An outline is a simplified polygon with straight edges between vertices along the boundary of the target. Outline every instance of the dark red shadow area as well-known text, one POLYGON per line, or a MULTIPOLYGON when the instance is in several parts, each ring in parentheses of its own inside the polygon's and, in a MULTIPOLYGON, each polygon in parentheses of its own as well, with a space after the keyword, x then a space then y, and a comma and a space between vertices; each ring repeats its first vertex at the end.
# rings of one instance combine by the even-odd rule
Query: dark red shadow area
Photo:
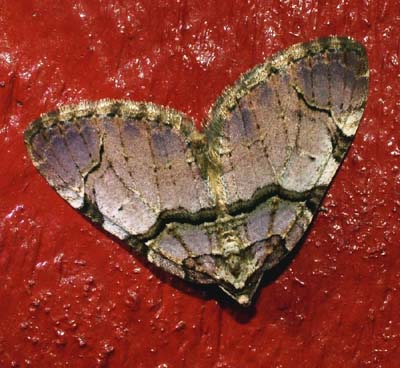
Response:
POLYGON ((0 367, 116 367, 120 368, 231 367, 399 367, 400 343, 400 88, 400 3, 396 0, 291 1, 129 0, 66 1, 52 0, 0 1, 0 367), (266 278, 253 306, 248 310, 239 308, 215 290, 187 284, 152 268, 77 213, 52 190, 34 168, 27 155, 23 141, 23 131, 30 121, 62 104, 105 98, 143 100, 173 107, 194 117, 200 124, 216 97, 241 74, 277 51, 296 43, 327 35, 351 36, 366 46, 370 64, 370 90, 367 107, 354 142, 323 203, 326 210, 319 214, 298 253, 285 266, 266 278))

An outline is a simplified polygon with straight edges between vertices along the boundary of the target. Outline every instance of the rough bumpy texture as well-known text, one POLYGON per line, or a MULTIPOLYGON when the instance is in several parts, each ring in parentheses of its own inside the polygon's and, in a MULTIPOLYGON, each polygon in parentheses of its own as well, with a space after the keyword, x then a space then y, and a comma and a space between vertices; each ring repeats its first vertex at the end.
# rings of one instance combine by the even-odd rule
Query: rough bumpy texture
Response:
POLYGON ((216 101, 202 133, 197 132, 192 121, 182 113, 151 104, 122 101, 104 101, 67 106, 32 123, 25 133, 26 144, 36 167, 62 197, 109 232, 145 254, 150 262, 177 276, 199 283, 215 283, 241 304, 249 305, 265 270, 272 268, 292 250, 306 231, 321 200, 353 138, 362 115, 368 92, 368 65, 365 51, 362 45, 348 38, 331 37, 293 46, 267 60, 244 75, 216 101))
POLYGON ((300 365, 309 368, 397 368, 400 352, 400 315, 398 311, 400 296, 400 124, 400 48, 399 0, 335 0, 323 2, 317 0, 259 1, 227 0, 109 0, 105 1, 3 0, 0 4, 0 302, 0 367, 149 368, 206 368, 265 367, 296 368, 300 365), (158 269, 68 205, 36 170, 27 152, 22 136, 26 127, 42 113, 63 105, 107 98, 152 102, 182 111, 194 119, 198 128, 217 97, 242 74, 278 51, 297 43, 329 35, 348 35, 363 44, 367 51, 370 74, 368 102, 356 135, 301 245, 271 272, 266 272, 251 307, 241 308, 216 287, 191 283, 158 269))

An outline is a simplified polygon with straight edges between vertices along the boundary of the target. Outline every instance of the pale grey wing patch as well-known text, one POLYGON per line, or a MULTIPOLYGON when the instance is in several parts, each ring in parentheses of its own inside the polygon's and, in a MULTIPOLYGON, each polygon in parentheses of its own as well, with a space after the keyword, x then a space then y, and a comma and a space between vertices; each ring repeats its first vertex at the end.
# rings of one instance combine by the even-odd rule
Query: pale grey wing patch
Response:
POLYGON ((79 168, 75 162, 71 153, 66 144, 63 136, 64 132, 59 129, 61 128, 57 126, 49 129, 47 133, 47 138, 49 141, 48 147, 53 153, 58 164, 64 171, 65 177, 68 182, 74 187, 81 187, 81 181, 79 168))
POLYGON ((280 200, 277 208, 274 213, 272 226, 270 231, 272 235, 278 235, 282 237, 280 238, 285 238, 289 229, 290 229, 297 218, 298 212, 298 208, 299 204, 295 202, 296 203, 285 201, 280 200))
POLYGON ((176 263, 181 264, 189 255, 182 244, 173 236, 167 233, 168 234, 162 234, 158 239, 157 244, 157 248, 160 252, 162 254, 167 258, 171 259, 176 263))
POLYGON ((308 208, 304 207, 301 212, 298 213, 296 220, 288 230, 285 240, 285 248, 289 251, 293 250, 293 249, 303 237, 307 229, 311 222, 313 217, 311 212, 308 208))
MULTIPOLYGON (((310 190, 317 184, 327 185, 324 183, 318 183, 333 153, 333 148, 332 136, 335 129, 333 120, 326 111, 322 111, 310 108, 298 94, 296 86, 296 79, 291 77, 291 71, 282 70, 272 76, 270 80, 275 80, 276 90, 282 110, 283 123, 275 128, 286 133, 286 142, 279 144, 285 148, 278 150, 284 159, 284 165, 280 166, 277 182, 281 187, 287 190, 297 192, 305 192, 310 190)), ((319 101, 329 102, 330 91, 327 65, 320 65, 318 63, 314 74, 311 69, 303 69, 299 74, 304 78, 302 86, 307 89, 311 99, 318 97, 319 101)), ((301 60, 300 65, 308 65, 311 61, 301 60)), ((297 69, 295 64, 292 68, 297 69)), ((321 60, 317 55, 316 59, 321 60)))
POLYGON ((121 228, 128 234, 133 236, 147 232, 150 227, 153 226, 157 219, 157 213, 153 211, 134 193, 125 186, 120 177, 112 166, 109 166, 101 176, 97 178, 93 185, 95 202, 100 212, 106 217, 121 228))
POLYGON ((288 191, 302 192, 312 189, 321 175, 321 169, 325 165, 333 151, 328 123, 329 116, 323 112, 310 110, 300 101, 295 89, 289 84, 289 76, 285 74, 272 76, 268 85, 261 85, 250 92, 242 98, 224 125, 222 145, 225 146, 221 159, 222 165, 222 172, 221 179, 224 184, 227 205, 239 200, 250 200, 257 189, 273 185, 279 185, 288 191))
MULTIPOLYGON (((60 128, 56 137, 64 143, 60 151, 64 154, 60 166, 67 165, 70 171, 75 167, 75 176, 81 185, 81 193, 78 207, 82 207, 86 201, 101 214, 102 226, 112 234, 122 239, 139 234, 146 231, 153 225, 157 218, 158 212, 152 209, 140 192, 134 189, 134 184, 126 165, 126 158, 123 154, 118 127, 121 122, 118 118, 113 121, 106 117, 101 117, 83 121, 63 122, 48 129, 48 133, 60 128)), ((71 203, 70 199, 66 199, 71 203)))
MULTIPOLYGON (((281 177, 286 168, 287 164, 292 156, 296 151, 301 128, 300 122, 301 118, 301 101, 299 101, 296 91, 293 88, 287 75, 279 79, 279 75, 276 74, 270 77, 275 78, 276 82, 275 83, 276 87, 275 92, 279 102, 282 124, 276 128, 280 127, 281 133, 287 140, 280 140, 283 142, 281 143, 284 148, 280 154, 282 157, 278 172, 278 178, 281 177)), ((274 147, 274 139, 269 142, 274 147)))
MULTIPOLYGON (((322 114, 318 122, 325 123, 332 146, 329 156, 322 154, 318 156, 325 161, 320 163, 320 170, 314 174, 314 185, 327 186, 332 179, 351 142, 350 138, 354 135, 362 115, 368 92, 368 71, 365 50, 357 47, 353 49, 349 48, 337 49, 329 49, 324 53, 317 56, 309 56, 300 61, 298 65, 291 65, 287 71, 293 76, 293 80, 304 102, 312 109, 317 110, 326 115, 324 120, 322 114)), ((322 137, 327 138, 326 134, 320 133, 322 137)))
POLYGON ((153 251, 161 254, 165 258, 182 265, 185 260, 212 253, 212 241, 206 228, 204 225, 194 225, 186 223, 168 223, 156 238, 146 241, 146 246, 153 251))
POLYGON ((331 135, 327 126, 329 118, 325 113, 318 111, 307 111, 299 113, 299 131, 296 144, 284 171, 279 179, 279 184, 284 188, 290 191, 303 192, 310 190, 314 187, 320 177, 325 166, 333 152, 333 147, 331 139, 331 135))
POLYGON ((278 180, 287 159, 288 154, 293 148, 295 144, 296 134, 296 124, 288 120, 287 111, 286 106, 290 106, 296 98, 295 94, 288 87, 288 82, 287 78, 275 75, 271 75, 268 83, 259 86, 252 91, 245 99, 252 102, 255 120, 262 128, 261 142, 264 149, 275 174, 273 183, 278 180), (284 93, 280 93, 282 89, 284 93))
POLYGON ((71 156, 72 162, 75 162, 76 165, 81 174, 85 175, 92 167, 92 160, 90 154, 82 137, 79 131, 79 127, 70 123, 67 123, 62 127, 63 131, 63 135, 65 144, 69 151, 71 156))
POLYGON ((169 223, 156 238, 145 242, 148 249, 147 254, 147 259, 152 262, 163 268, 167 271, 179 277, 204 284, 215 283, 216 280, 212 278, 212 273, 211 269, 207 272, 199 266, 199 262, 204 256, 209 257, 212 251, 211 246, 211 240, 207 231, 203 226, 184 223, 169 223))
POLYGON ((128 172, 134 185, 135 190, 143 194, 141 195, 148 200, 149 206, 159 211, 161 210, 161 202, 155 164, 152 155, 149 128, 145 122, 132 119, 128 119, 123 123, 119 123, 119 132, 123 154, 125 157, 128 172), (141 156, 140 160, 136 159, 141 156))
POLYGON ((204 202, 207 206, 212 206, 213 201, 209 192, 203 182, 199 170, 193 170, 192 164, 187 146, 180 133, 167 126, 160 125, 150 130, 150 142, 158 181, 161 205, 164 210, 176 210, 183 209, 193 213, 203 209, 204 202))
POLYGON ((311 221, 312 215, 311 211, 307 208, 306 201, 294 201, 284 200, 276 196, 274 196, 258 206, 248 214, 246 226, 249 239, 252 244, 264 241, 274 236, 279 236, 285 243, 285 245, 290 251, 293 246, 292 242, 297 234, 298 227, 301 231, 298 241, 311 221))
POLYGON ((182 266, 166 258, 161 254, 151 249, 150 248, 147 255, 147 259, 152 263, 175 276, 182 278, 185 278, 185 272, 182 266))
MULTIPOLYGON (((156 217, 160 211, 159 201, 157 196, 158 192, 154 182, 153 162, 151 162, 151 156, 136 155, 128 149, 124 145, 120 131, 121 127, 128 124, 121 119, 106 119, 102 121, 104 136, 103 140, 104 158, 104 164, 111 167, 116 176, 115 180, 119 180, 126 189, 129 196, 126 197, 126 202, 137 202, 142 207, 147 207, 147 211, 153 212, 156 217), (144 170, 138 171, 131 171, 131 167, 129 164, 129 159, 139 161, 144 166, 144 170), (144 181, 152 190, 145 192, 143 186, 138 185, 139 181, 144 181)), ((144 138, 141 146, 144 151, 146 142, 144 138)), ((141 131, 145 130, 143 123, 136 122, 141 125, 141 131)), ((124 204, 120 202, 116 204, 123 206, 124 204)))
POLYGON ((330 105, 331 95, 331 88, 329 80, 330 77, 329 72, 329 66, 327 62, 327 55, 322 56, 320 55, 310 59, 311 69, 313 98, 317 106, 327 107, 330 105))
POLYGON ((318 108, 326 109, 332 113, 335 122, 344 135, 350 137, 354 135, 361 117, 366 100, 368 91, 368 68, 365 50, 359 47, 355 49, 345 47, 337 49, 330 49, 319 55, 315 56, 308 56, 300 61, 298 64, 291 65, 289 68, 305 98, 308 103, 318 108))
POLYGON ((96 127, 81 126, 75 122, 60 122, 51 126, 46 129, 39 125, 43 123, 40 121, 37 122, 39 128, 29 138, 28 144, 31 155, 36 166, 42 174, 64 199, 68 201, 74 208, 79 208, 83 206, 85 193, 84 188, 85 175, 90 171, 92 167, 98 165, 100 157, 99 148, 101 139, 98 131, 96 127))
POLYGON ((275 92, 265 87, 263 96, 256 96, 252 93, 242 99, 224 122, 222 136, 222 152, 221 156, 222 170, 221 179, 224 184, 227 205, 239 200, 249 200, 252 196, 257 188, 274 183, 276 175, 276 171, 274 159, 271 155, 268 143, 264 142, 268 139, 268 132, 269 128, 265 126, 266 116, 279 119, 279 107, 274 106, 274 97, 276 101, 275 92), (264 104, 261 110, 256 110, 257 97, 263 100, 264 104))
POLYGON ((211 241, 210 237, 205 229, 197 225, 185 224, 180 225, 182 226, 177 227, 175 231, 181 240, 188 252, 192 257, 195 257, 206 254, 210 254, 212 250, 211 241))
POLYGON ((254 210, 249 214, 247 222, 247 232, 250 242, 253 243, 264 240, 270 235, 269 232, 271 228, 272 221, 272 217, 273 209, 270 203, 265 203, 260 205, 254 210))

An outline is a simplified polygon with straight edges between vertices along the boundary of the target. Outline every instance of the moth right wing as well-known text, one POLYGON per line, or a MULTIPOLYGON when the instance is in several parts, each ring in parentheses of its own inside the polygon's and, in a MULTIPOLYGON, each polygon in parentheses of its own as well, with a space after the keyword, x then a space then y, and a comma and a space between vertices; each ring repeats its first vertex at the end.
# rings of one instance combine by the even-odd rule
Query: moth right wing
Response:
POLYGON ((156 262, 174 265, 176 274, 199 282, 216 283, 241 304, 248 304, 253 297, 264 271, 277 265, 295 246, 305 233, 322 198, 354 136, 366 102, 368 79, 367 59, 364 48, 351 39, 328 38, 292 47, 245 74, 237 83, 220 97, 210 115, 209 122, 203 133, 207 136, 208 148, 205 163, 209 186, 216 198, 216 218, 196 225, 171 223, 150 244, 156 262))
POLYGON ((210 114, 209 121, 204 131, 209 143, 208 156, 212 164, 209 170, 219 206, 233 218, 244 217, 245 241, 242 245, 242 253, 260 243, 257 255, 271 253, 240 277, 247 280, 243 290, 234 290, 233 294, 252 296, 264 270, 271 268, 293 249, 306 231, 321 200, 352 141, 365 107, 368 91, 368 66, 366 52, 362 45, 348 38, 331 37, 293 46, 273 57, 244 75, 218 99, 210 114))
POLYGON ((211 112, 208 124, 204 132, 208 136, 210 157, 219 162, 221 170, 220 181, 224 204, 234 209, 235 204, 251 201, 269 187, 273 191, 278 190, 294 195, 307 193, 319 187, 327 188, 354 136, 365 106, 368 90, 368 64, 365 50, 362 45, 348 38, 331 37, 293 46, 243 75, 237 83, 220 97, 211 112))

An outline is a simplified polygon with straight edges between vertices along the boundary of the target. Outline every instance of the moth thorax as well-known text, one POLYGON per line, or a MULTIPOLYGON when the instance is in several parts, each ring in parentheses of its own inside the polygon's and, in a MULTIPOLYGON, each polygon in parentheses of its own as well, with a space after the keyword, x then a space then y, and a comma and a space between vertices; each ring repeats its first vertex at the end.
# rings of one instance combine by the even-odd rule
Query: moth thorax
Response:
POLYGON ((230 230, 221 234, 220 245, 222 252, 222 254, 226 257, 230 256, 231 255, 238 255, 243 247, 243 244, 239 237, 231 230, 230 230))

